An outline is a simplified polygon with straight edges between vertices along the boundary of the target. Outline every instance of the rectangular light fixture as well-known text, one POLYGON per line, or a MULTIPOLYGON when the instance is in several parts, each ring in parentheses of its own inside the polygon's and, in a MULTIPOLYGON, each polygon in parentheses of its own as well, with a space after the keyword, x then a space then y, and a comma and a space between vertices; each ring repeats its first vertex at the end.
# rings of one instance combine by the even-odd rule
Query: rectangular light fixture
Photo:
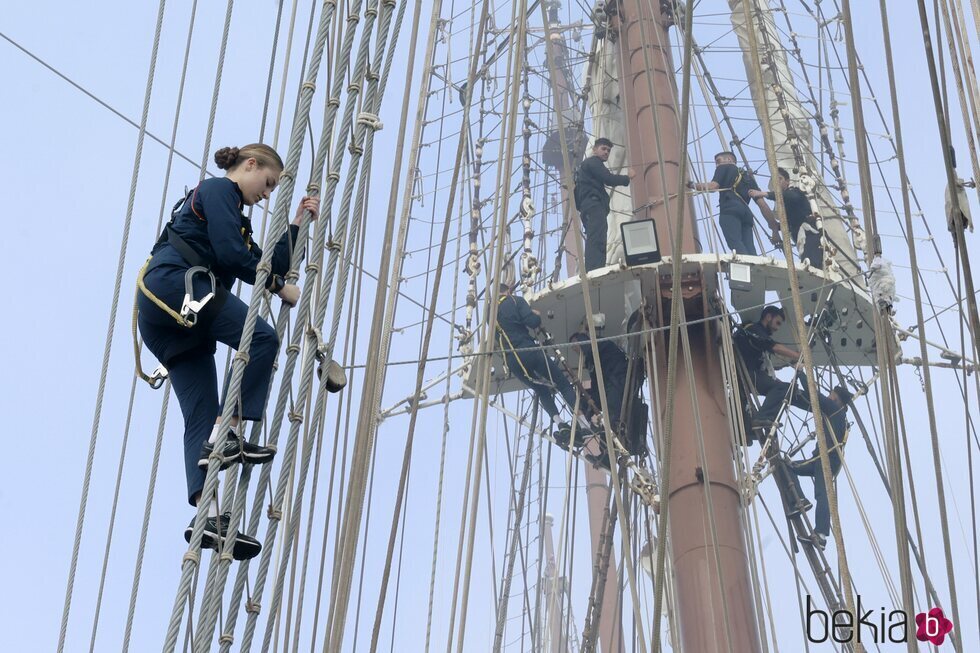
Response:
POLYGON ((620 227, 624 245, 625 257, 627 266, 631 266, 659 262, 661 258, 655 223, 653 219, 644 219, 621 223, 620 227))
POLYGON ((752 288, 751 275, 751 266, 747 264, 732 262, 729 268, 729 275, 730 287, 734 290, 749 290, 752 288))

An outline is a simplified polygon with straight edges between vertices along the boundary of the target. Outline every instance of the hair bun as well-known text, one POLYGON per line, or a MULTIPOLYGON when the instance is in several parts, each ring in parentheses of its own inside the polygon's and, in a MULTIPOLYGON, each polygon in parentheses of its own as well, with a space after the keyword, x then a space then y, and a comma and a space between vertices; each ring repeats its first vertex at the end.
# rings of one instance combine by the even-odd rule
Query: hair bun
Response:
POLYGON ((215 162, 220 169, 229 170, 234 166, 239 157, 240 150, 236 147, 224 147, 215 152, 214 157, 215 162))

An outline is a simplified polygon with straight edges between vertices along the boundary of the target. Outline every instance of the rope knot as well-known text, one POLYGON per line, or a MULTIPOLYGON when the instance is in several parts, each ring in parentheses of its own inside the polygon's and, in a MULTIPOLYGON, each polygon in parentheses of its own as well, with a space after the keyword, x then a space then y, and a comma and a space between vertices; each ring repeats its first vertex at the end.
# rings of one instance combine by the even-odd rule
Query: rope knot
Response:
POLYGON ((328 180, 332 181, 336 183, 339 182, 340 178, 340 173, 337 171, 331 171, 327 174, 328 180))
POLYGON ((301 85, 301 90, 308 90, 311 92, 315 92, 316 88, 315 82, 307 81, 301 85))
POLYGON ((288 414, 288 418, 290 422, 295 423, 302 423, 303 419, 302 413, 292 410, 290 410, 288 414))
POLYGON ((310 196, 319 195, 320 187, 319 183, 312 182, 307 185, 307 191, 310 196))
POLYGON ((332 251, 340 253, 342 249, 341 243, 337 241, 331 240, 327 242, 326 247, 332 251))
POLYGON ((246 613, 258 615, 262 609, 260 604, 249 599, 246 603, 245 607, 246 613))
POLYGON ((226 562, 230 564, 234 559, 231 551, 225 550, 220 554, 219 558, 221 562, 226 562))
POLYGON ((219 644, 226 644, 230 646, 234 643, 234 638, 232 634, 229 633, 225 633, 220 636, 219 640, 219 644))
POLYGON ((271 260, 266 260, 268 261, 263 261, 258 264, 256 268, 257 273, 264 272, 268 276, 272 271, 271 264, 271 260))
POLYGON ((283 514, 281 510, 274 508, 272 504, 270 504, 267 511, 267 515, 270 520, 280 521, 283 514))
POLYGON ((309 263, 306 268, 307 274, 309 275, 315 273, 320 273, 320 268, 319 264, 313 263, 309 263))
POLYGON ((383 124, 380 120, 378 115, 374 113, 364 111, 359 113, 357 119, 357 124, 362 125, 374 131, 379 131, 383 128, 383 124))
POLYGON ((297 343, 291 343, 286 349, 287 353, 294 354, 298 354, 301 348, 297 343))
POLYGON ((236 361, 241 361, 246 365, 249 363, 250 359, 249 353, 244 351, 238 351, 233 359, 236 361))
POLYGON ((328 100, 327 105, 332 107, 335 108, 339 108, 340 106, 340 99, 336 97, 332 97, 328 100))
POLYGON ((353 81, 349 84, 348 89, 348 93, 360 93, 361 89, 361 82, 353 81))
POLYGON ((193 551, 187 551, 184 555, 182 559, 182 563, 189 562, 196 566, 199 566, 200 558, 199 554, 193 551))
POLYGON ((363 154, 363 148, 359 145, 358 145, 353 142, 348 143, 348 149, 351 154, 359 156, 363 154))

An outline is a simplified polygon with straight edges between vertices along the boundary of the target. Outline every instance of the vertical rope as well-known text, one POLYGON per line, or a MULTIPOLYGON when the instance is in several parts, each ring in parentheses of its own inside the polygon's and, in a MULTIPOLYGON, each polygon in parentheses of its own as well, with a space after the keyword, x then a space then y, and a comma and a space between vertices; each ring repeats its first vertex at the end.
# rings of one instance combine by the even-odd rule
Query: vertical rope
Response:
POLYGON ((78 512, 76 527, 57 648, 58 653, 64 652, 69 617, 89 491, 107 378, 111 348, 129 237, 147 122, 166 0, 160 0, 150 60, 130 189, 113 291, 113 297, 108 322, 98 389, 78 512))

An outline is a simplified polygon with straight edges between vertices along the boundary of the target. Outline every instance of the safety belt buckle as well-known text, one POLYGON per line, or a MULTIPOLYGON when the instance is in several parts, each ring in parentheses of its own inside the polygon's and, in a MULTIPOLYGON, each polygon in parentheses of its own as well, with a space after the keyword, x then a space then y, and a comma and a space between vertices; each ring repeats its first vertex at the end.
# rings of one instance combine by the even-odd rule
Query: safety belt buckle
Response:
POLYGON ((180 315, 186 326, 192 327, 196 324, 198 315, 205 307, 208 302, 215 296, 216 288, 216 281, 212 272, 203 266, 196 266, 187 270, 185 277, 185 293, 180 312, 180 315), (200 300, 193 300, 193 277, 200 273, 208 274, 211 284, 211 291, 200 300))

